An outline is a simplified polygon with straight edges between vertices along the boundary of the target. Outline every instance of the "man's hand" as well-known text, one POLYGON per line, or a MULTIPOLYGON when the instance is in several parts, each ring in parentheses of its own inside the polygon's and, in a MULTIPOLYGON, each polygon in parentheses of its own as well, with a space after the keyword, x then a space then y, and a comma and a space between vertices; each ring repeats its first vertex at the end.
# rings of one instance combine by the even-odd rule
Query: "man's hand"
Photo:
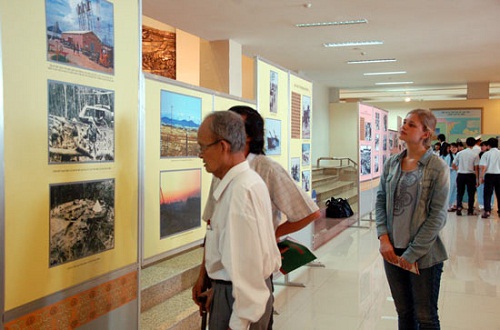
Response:
POLYGON ((203 292, 197 297, 197 301, 201 303, 199 305, 200 309, 200 316, 209 311, 213 298, 213 289, 211 288, 203 292))

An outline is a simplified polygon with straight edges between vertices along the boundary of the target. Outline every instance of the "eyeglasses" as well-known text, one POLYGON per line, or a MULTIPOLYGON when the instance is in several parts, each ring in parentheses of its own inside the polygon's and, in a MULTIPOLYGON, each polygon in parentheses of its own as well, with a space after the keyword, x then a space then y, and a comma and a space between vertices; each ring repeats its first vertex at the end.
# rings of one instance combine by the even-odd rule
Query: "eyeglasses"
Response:
POLYGON ((224 139, 217 139, 217 140, 209 144, 205 145, 198 143, 199 147, 198 145, 199 150, 198 148, 199 153, 201 153, 205 152, 208 148, 217 144, 222 141, 224 141, 224 139))

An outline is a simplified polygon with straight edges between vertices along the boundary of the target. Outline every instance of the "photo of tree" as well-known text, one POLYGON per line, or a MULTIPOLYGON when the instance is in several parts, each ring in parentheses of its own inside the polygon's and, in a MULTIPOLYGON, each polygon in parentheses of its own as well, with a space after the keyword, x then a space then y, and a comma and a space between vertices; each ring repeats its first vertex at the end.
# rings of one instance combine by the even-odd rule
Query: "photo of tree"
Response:
POLYGON ((162 239, 176 234, 197 228, 201 226, 201 169, 187 169, 189 170, 163 171, 160 174, 160 239, 162 239))
POLYGON ((310 132, 311 128, 310 125, 312 120, 311 99, 309 96, 303 95, 302 98, 302 138, 305 139, 310 139, 310 132))
POLYGON ((52 267, 100 253, 114 248, 115 236, 115 183, 113 178, 104 180, 50 185, 50 208, 49 221, 50 225, 49 242, 49 266, 52 267))
POLYGON ((161 91, 160 112, 161 119, 160 122, 160 153, 161 157, 198 157, 197 133, 201 122, 201 117, 202 107, 201 98, 163 90, 161 91))
POLYGON ((83 0, 79 1, 69 0, 45 0, 46 14, 47 60, 96 71, 112 74, 114 73, 114 8, 111 2, 104 0, 83 0))
POLYGON ((273 113, 277 113, 278 111, 277 103, 278 95, 278 73, 274 71, 271 70, 270 73, 270 112, 273 113))

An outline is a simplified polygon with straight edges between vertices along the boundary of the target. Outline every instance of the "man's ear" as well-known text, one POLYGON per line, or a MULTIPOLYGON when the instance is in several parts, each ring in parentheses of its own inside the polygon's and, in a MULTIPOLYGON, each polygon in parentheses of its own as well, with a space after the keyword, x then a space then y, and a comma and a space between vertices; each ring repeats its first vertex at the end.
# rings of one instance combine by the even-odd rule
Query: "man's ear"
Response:
POLYGON ((226 141, 227 140, 223 140, 221 141, 222 145, 223 149, 221 149, 225 152, 227 151, 230 152, 231 150, 231 144, 226 141))

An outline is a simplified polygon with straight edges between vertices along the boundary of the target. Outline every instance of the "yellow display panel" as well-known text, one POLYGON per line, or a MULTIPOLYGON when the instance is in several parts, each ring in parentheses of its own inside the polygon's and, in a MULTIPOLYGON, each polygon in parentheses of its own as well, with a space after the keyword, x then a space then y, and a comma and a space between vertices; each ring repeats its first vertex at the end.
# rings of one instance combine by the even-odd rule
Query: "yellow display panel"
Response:
POLYGON ((143 247, 145 263, 154 258, 201 240, 205 234, 205 227, 202 223, 201 216, 211 182, 211 175, 206 172, 198 155, 196 137, 198 127, 204 117, 213 110, 213 95, 208 92, 178 84, 171 80, 149 76, 145 81, 146 97, 144 191, 144 224, 143 247))
POLYGON ((283 167, 288 169, 289 143, 289 75, 287 71, 278 67, 257 57, 256 61, 258 86, 257 87, 257 94, 258 110, 265 121, 265 126, 266 154, 281 164, 283 167))
POLYGON ((300 177, 300 183, 305 191, 311 194, 312 164, 312 157, 311 142, 313 130, 312 123, 312 113, 313 109, 312 98, 312 84, 313 83, 290 73, 290 84, 291 124, 290 156, 293 167, 298 157, 300 177))
MULTIPOLYGON (((54 1, 35 1, 22 0, 13 2, 2 1, 0 5, 2 29, 2 41, 4 73, 5 209, 5 310, 9 310, 137 262, 137 227, 138 136, 137 132, 139 59, 138 2, 100 1, 100 9, 93 6, 95 16, 99 12, 99 22, 106 22, 106 31, 98 31, 95 25, 92 33, 76 33, 63 21, 49 20, 56 12, 54 1), (95 140, 91 137, 91 122, 100 127, 95 140), (83 42, 92 41, 93 48, 83 42)), ((77 25, 76 9, 71 1, 64 1, 68 15, 65 17, 77 25)))

